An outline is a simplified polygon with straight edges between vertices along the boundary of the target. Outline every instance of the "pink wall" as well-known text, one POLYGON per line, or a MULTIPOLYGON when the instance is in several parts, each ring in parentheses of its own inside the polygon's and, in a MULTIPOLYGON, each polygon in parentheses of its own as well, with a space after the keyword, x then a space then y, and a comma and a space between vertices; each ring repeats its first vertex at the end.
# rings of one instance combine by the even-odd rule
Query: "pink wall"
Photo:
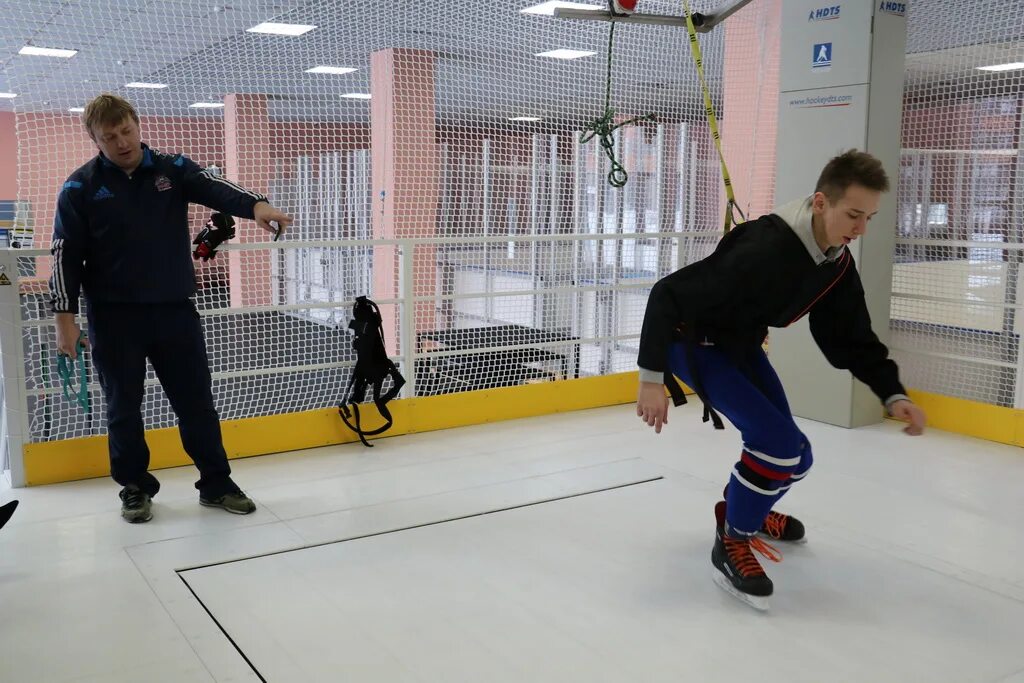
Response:
POLYGON ((311 156, 314 160, 321 154, 336 151, 370 148, 371 129, 369 125, 361 124, 345 124, 294 122, 279 122, 271 121, 271 155, 276 160, 286 160, 301 156, 311 156))
MULTIPOLYGON (((228 94, 224 99, 225 177, 255 192, 267 195, 273 172, 268 97, 263 94, 236 94, 228 94)), ((230 273, 230 294, 232 307, 268 305, 273 303, 273 284, 271 278, 271 259, 268 251, 234 251, 227 253, 230 273)), ((268 235, 251 221, 241 221, 237 227, 236 243, 262 242, 268 239, 268 235)))
MULTIPOLYGON (((0 113, 0 199, 23 199, 29 202, 34 235, 34 246, 44 248, 50 245, 57 194, 64 181, 74 170, 94 157, 98 151, 82 127, 80 115, 70 114, 26 114, 0 113), (22 162, 18 163, 18 147, 22 150, 22 162)), ((183 153, 202 166, 215 164, 223 169, 228 166, 225 142, 225 127, 223 118, 141 117, 142 140, 155 150, 171 153, 183 153)), ((270 155, 272 162, 333 150, 369 147, 369 126, 301 123, 270 123, 270 155)), ((228 260, 218 259, 204 264, 197 264, 197 275, 201 286, 205 281, 227 280, 228 260)), ((193 234, 200 229, 210 213, 205 207, 194 206, 190 213, 190 228, 193 234)), ((45 259, 40 262, 40 276, 48 276, 49 261, 45 259)), ((286 174, 293 165, 285 164, 286 174)))
MULTIPOLYGON (((1014 175, 1024 171, 1017 167, 1014 154, 983 157, 977 155, 944 154, 931 156, 929 182, 926 191, 932 203, 947 205, 949 226, 956 232, 947 233, 949 238, 968 240, 973 229, 986 229, 994 233, 1008 233, 1011 229, 1012 211, 1006 202, 992 199, 1001 195, 1010 196, 1014 175), (989 218, 977 225, 969 214, 969 206, 987 204, 992 211, 989 218), (1000 179, 980 191, 976 179, 983 175, 1000 179)), ((1019 134, 1017 130, 1019 99, 1003 111, 981 100, 967 101, 904 101, 901 143, 904 149, 921 150, 1013 149, 1019 145, 1019 134)))
MULTIPOLYGON (((33 114, 18 114, 17 119, 17 138, 22 151, 22 158, 17 170, 18 198, 29 201, 34 235, 34 246, 45 247, 50 243, 57 196, 62 184, 70 174, 97 154, 96 148, 81 125, 80 117, 73 115, 33 114)), ((223 124, 218 120, 203 121, 183 118, 143 117, 141 121, 142 139, 154 149, 174 153, 183 152, 201 165, 224 164, 223 124)), ((204 220, 197 210, 193 214, 193 229, 198 228, 204 220)))
POLYGON ((0 112, 0 200, 11 200, 17 198, 17 183, 16 179, 17 159, 17 145, 15 131, 15 115, 11 112, 0 112))
POLYGON ((939 149, 952 150, 990 148, 1010 148, 1015 146, 1014 135, 1016 124, 1016 110, 1007 114, 987 113, 981 101, 937 102, 927 103, 904 101, 902 132, 902 147, 913 149, 939 149))
MULTIPOLYGON (((479 127, 445 126, 438 129, 436 139, 440 156, 441 145, 447 146, 448 168, 442 171, 445 175, 443 183, 448 192, 446 214, 439 213, 439 227, 445 237, 469 233, 475 234, 483 220, 483 202, 464 203, 465 196, 478 196, 480 191, 480 171, 483 161, 483 145, 485 138, 490 140, 491 189, 492 197, 514 198, 519 214, 517 224, 524 227, 530 224, 530 176, 510 174, 499 169, 528 167, 532 161, 532 131, 511 132, 507 129, 490 129, 479 127), (470 177, 462 177, 461 160, 466 162, 470 177)), ((571 134, 561 134, 558 145, 560 165, 572 164, 575 140, 571 134)), ((543 133, 540 152, 541 158, 548 158, 548 131, 538 131, 543 133)), ((492 230, 506 230, 506 225, 492 225, 492 230)), ((503 214, 505 207, 492 207, 503 214)))
MULTIPOLYGON (((400 48, 372 52, 370 62, 372 142, 371 172, 374 191, 373 234, 376 239, 425 238, 436 235, 440 187, 438 150, 435 139, 435 55, 428 51, 400 48), (377 193, 380 189, 385 192, 385 200, 380 210, 377 193)), ((398 294, 398 251, 392 246, 381 246, 374 249, 374 298, 392 298, 398 294)), ((423 247, 413 250, 413 295, 426 296, 436 291, 436 248, 423 247)), ((433 301, 423 301, 413 307, 414 325, 417 330, 435 329, 435 311, 433 301)), ((381 310, 387 347, 404 352, 396 343, 398 321, 394 306, 384 306, 381 310)))
POLYGON ((764 0, 747 6, 725 21, 724 109, 721 113, 721 129, 723 148, 738 204, 752 218, 771 212, 775 203, 775 156, 777 121, 779 77, 779 37, 781 30, 781 0, 764 0))
MULTIPOLYGON (((17 199, 28 201, 34 248, 47 248, 51 242, 57 194, 70 173, 97 155, 96 148, 82 126, 80 116, 69 114, 18 114, 16 118, 16 141, 21 151, 21 159, 16 168, 17 199)), ((153 148, 165 152, 184 153, 201 165, 224 164, 223 123, 218 119, 202 120, 196 119, 160 117, 141 117, 142 140, 153 148)), ((223 279, 224 263, 213 262, 196 270, 201 287, 206 280, 223 279)), ((194 208, 190 213, 190 227, 193 233, 200 229, 208 213, 206 209, 194 208)), ((50 259, 41 259, 37 270, 41 278, 49 277, 50 259)))

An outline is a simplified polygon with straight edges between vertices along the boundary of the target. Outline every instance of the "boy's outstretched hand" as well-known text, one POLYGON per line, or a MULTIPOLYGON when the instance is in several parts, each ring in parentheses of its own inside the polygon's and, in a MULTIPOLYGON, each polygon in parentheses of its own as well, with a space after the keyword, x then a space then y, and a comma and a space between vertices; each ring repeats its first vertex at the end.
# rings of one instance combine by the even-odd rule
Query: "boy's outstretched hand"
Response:
POLYGON ((640 382, 637 403, 637 415, 648 425, 654 427, 656 433, 660 433, 663 424, 667 424, 669 398, 665 394, 664 385, 660 383, 646 382, 640 382))
POLYGON ((923 433, 926 422, 926 416, 923 410, 912 402, 905 400, 894 401, 888 408, 892 416, 908 423, 903 431, 909 435, 916 436, 923 433))

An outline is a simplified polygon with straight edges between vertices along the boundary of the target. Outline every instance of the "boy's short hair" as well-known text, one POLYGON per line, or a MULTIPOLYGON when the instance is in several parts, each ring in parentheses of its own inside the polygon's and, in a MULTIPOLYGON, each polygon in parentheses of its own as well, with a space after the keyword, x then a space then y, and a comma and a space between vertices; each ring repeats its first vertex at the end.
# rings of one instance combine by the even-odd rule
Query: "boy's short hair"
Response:
POLYGON ((880 161, 870 154, 856 150, 850 150, 829 161, 822 171, 816 185, 815 192, 823 192, 832 204, 837 202, 851 185, 860 185, 870 190, 886 193, 890 188, 889 179, 880 161))
POLYGON ((130 118, 139 124, 139 117, 135 109, 127 100, 113 94, 105 93, 91 100, 86 106, 83 115, 83 123, 90 136, 93 137, 93 126, 101 128, 105 126, 117 125, 126 118, 130 118))

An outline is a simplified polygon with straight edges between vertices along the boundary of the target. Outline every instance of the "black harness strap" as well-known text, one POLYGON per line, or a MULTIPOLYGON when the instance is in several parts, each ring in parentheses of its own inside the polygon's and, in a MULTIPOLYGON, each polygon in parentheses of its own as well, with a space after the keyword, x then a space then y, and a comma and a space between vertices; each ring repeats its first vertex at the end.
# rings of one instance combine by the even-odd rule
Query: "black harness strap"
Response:
MULTIPOLYGON (((699 343, 697 339, 701 337, 691 326, 685 323, 680 323, 675 329, 675 339, 683 345, 685 351, 687 364, 690 370, 694 392, 703 403, 703 422, 711 421, 715 429, 722 430, 724 426, 722 419, 713 408, 704 388, 696 361, 695 345, 699 343)), ((665 370, 663 380, 676 407, 686 404, 687 400, 677 380, 670 370, 665 370)), ((712 345, 704 336, 704 344, 712 345)))
POLYGON ((703 412, 702 421, 706 423, 710 420, 716 430, 724 430, 724 425, 720 417, 713 408, 710 401, 707 397, 696 361, 696 355, 694 351, 694 343, 684 343, 687 360, 694 386, 693 387, 694 391, 703 404, 703 412))
POLYGON ((382 322, 378 306, 366 296, 357 297, 353 310, 353 318, 348 327, 354 331, 353 347, 357 354, 356 364, 346 391, 348 398, 338 405, 339 414, 344 423, 357 434, 365 446, 372 447, 365 437, 381 434, 393 425, 393 418, 386 404, 398 395, 405 381, 395 365, 387 356, 384 340, 382 322), (367 390, 372 386, 372 399, 386 424, 373 430, 363 430, 358 404, 365 401, 367 390), (385 393, 381 394, 385 380, 389 377, 392 381, 392 387, 385 393))
MULTIPOLYGON (((694 354, 691 346, 687 344, 687 362, 690 367, 694 385, 694 391, 702 402, 704 407, 703 422, 712 421, 715 429, 724 429, 724 425, 720 417, 712 407, 704 392, 703 385, 699 377, 699 372, 696 368, 694 354)), ((686 397, 674 375, 667 369, 664 373, 663 381, 668 390, 674 406, 678 407, 687 403, 686 397)))

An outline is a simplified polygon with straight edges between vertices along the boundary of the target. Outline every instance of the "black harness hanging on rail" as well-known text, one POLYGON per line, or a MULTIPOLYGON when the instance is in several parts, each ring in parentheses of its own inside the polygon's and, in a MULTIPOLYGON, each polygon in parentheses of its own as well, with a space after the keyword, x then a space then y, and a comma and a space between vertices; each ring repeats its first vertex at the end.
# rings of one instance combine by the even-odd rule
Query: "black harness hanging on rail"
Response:
POLYGON ((338 406, 339 414, 346 425, 356 433, 365 446, 372 447, 365 437, 381 434, 392 426, 393 420, 386 404, 397 396, 405 381, 395 365, 388 357, 385 347, 381 315, 376 303, 364 296, 356 298, 353 310, 353 318, 348 327, 354 331, 353 347, 357 354, 353 375, 346 390, 348 397, 338 406), (372 385, 373 391, 373 401, 386 422, 382 427, 369 431, 362 430, 359 403, 365 401, 366 392, 372 385), (382 395, 383 384, 389 376, 392 380, 392 388, 382 395))

